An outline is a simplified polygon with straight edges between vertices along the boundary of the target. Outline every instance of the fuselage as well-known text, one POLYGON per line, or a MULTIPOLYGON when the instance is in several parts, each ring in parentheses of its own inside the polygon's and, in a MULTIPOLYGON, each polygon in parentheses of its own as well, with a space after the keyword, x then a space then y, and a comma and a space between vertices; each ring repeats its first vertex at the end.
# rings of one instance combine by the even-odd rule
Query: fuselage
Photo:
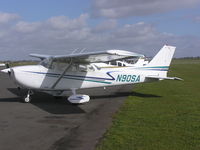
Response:
POLYGON ((145 76, 150 74, 152 75, 156 75, 157 71, 152 71, 143 67, 127 67, 111 68, 107 68, 98 70, 76 71, 78 70, 72 71, 74 70, 67 71, 55 87, 52 88, 52 87, 56 81, 57 81, 61 74, 62 74, 63 70, 47 68, 41 65, 33 65, 29 66, 25 66, 13 67, 12 70, 11 76, 17 84, 23 87, 31 89, 56 90, 66 90, 74 88, 75 89, 87 88, 98 87, 102 87, 118 85, 127 84, 133 84, 138 83, 145 82, 145 76))

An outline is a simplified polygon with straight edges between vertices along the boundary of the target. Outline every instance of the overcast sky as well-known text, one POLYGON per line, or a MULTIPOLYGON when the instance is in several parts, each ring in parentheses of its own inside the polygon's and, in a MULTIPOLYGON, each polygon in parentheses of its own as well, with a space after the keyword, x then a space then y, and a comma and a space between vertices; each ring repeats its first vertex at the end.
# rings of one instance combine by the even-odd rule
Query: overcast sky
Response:
POLYGON ((0 1, 0 60, 15 60, 30 59, 28 53, 55 54, 68 54, 77 48, 79 53, 82 49, 86 49, 85 52, 90 51, 100 51, 108 49, 122 49, 144 54, 147 56, 152 56, 165 44, 172 45, 177 47, 175 57, 200 56, 200 0, 4 0, 0 1))

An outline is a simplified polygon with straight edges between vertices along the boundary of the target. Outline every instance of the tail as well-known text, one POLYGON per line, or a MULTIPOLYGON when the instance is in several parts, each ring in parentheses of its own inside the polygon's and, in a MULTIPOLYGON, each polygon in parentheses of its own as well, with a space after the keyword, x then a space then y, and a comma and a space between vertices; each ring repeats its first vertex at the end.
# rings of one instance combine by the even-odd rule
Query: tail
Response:
POLYGON ((167 66, 169 67, 173 56, 175 51, 176 47, 164 45, 163 47, 156 55, 149 63, 147 66, 167 66))
POLYGON ((155 56, 145 67, 149 68, 149 69, 157 71, 159 73, 159 77, 165 77, 163 78, 167 77, 167 73, 173 56, 175 51, 176 47, 164 45, 161 49, 155 56))
POLYGON ((150 70, 151 70, 152 75, 148 75, 145 77, 146 81, 165 80, 163 79, 172 80, 183 80, 183 79, 176 77, 167 77, 167 73, 173 56, 175 51, 176 47, 164 45, 163 47, 156 55, 145 67, 146 68, 150 70))

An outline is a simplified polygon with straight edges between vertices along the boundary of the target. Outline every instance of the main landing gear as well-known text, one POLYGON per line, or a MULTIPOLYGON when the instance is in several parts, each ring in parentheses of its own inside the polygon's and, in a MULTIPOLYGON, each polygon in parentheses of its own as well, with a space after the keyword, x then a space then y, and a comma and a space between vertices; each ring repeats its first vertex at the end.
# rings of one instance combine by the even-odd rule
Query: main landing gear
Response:
MULTIPOLYGON (((80 104, 84 103, 89 102, 90 98, 88 95, 86 95, 76 94, 76 89, 72 89, 73 96, 72 94, 69 98, 68 96, 68 101, 73 104, 80 104)), ((27 95, 23 98, 23 102, 26 103, 30 103, 32 98, 31 98, 33 94, 34 94, 32 90, 28 90, 28 91, 27 95)))
POLYGON ((80 104, 84 103, 89 102, 90 98, 88 95, 82 95, 78 94, 77 96, 76 91, 76 89, 72 89, 73 96, 72 94, 69 98, 68 96, 68 101, 73 104, 80 104))
POLYGON ((26 103, 30 103, 31 99, 31 95, 33 95, 33 91, 32 90, 28 90, 27 96, 24 97, 23 102, 26 103))

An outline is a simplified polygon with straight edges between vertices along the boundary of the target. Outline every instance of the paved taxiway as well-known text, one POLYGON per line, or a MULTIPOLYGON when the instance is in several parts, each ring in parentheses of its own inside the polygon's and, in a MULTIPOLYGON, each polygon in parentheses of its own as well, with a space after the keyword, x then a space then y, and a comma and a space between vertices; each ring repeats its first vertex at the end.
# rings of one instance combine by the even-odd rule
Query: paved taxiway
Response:
MULTIPOLYGON (((112 120, 112 116, 119 108, 129 93, 120 93, 124 87, 112 90, 110 89, 103 90, 103 88, 98 90, 94 89, 89 91, 94 95, 89 103, 82 105, 70 105, 67 100, 63 99, 56 100, 51 96, 37 92, 33 97, 32 103, 28 104, 20 102, 21 100, 20 95, 23 95, 23 90, 20 94, 16 87, 9 79, 7 75, 0 73, 0 149, 5 150, 54 150, 73 150, 77 149, 84 150, 93 150, 100 139, 110 125, 112 120), (119 94, 113 94, 116 90, 119 94)), ((131 87, 126 86, 126 91, 130 89, 131 87)))

